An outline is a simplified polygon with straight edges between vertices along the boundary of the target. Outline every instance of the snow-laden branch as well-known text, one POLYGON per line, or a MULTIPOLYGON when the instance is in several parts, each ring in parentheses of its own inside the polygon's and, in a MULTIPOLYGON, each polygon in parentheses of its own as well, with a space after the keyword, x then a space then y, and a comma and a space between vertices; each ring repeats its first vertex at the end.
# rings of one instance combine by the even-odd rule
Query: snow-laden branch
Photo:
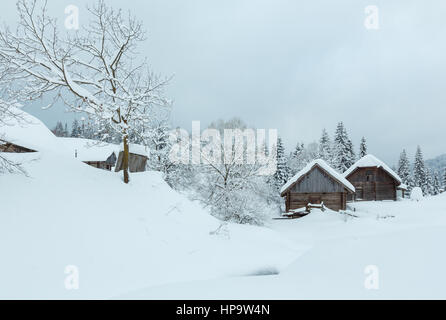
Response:
POLYGON ((153 115, 149 113, 153 106, 166 107, 171 103, 164 97, 163 89, 170 79, 158 77, 151 72, 145 59, 139 57, 136 51, 139 44, 146 39, 142 23, 129 14, 125 15, 120 11, 107 6, 103 0, 98 1, 96 5, 88 9, 91 21, 85 27, 74 34, 60 34, 55 19, 47 15, 46 2, 35 0, 19 0, 17 6, 19 17, 18 27, 14 33, 7 28, 0 29, 0 65, 7 70, 6 77, 14 91, 9 94, 20 100, 34 100, 42 97, 49 93, 57 98, 52 105, 60 98, 72 111, 85 113, 99 122, 104 122, 121 135, 124 142, 131 132, 145 126, 153 115))

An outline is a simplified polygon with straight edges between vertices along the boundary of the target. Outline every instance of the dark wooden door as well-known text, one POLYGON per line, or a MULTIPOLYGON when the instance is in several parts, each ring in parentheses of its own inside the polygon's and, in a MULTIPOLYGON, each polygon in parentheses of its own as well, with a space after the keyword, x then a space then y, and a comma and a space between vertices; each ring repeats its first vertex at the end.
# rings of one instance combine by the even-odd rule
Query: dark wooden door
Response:
POLYGON ((310 196, 309 198, 309 202, 312 204, 321 204, 322 200, 321 202, 321 197, 319 196, 310 196))

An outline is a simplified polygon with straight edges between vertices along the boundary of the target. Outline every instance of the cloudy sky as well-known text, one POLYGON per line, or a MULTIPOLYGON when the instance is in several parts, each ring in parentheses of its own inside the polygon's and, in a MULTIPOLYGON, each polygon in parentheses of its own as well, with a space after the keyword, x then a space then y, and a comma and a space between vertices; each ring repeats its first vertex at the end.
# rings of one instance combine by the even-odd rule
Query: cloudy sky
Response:
MULTIPOLYGON (((168 95, 174 102, 172 123, 190 130, 192 120, 200 120, 203 126, 218 118, 240 117, 250 125, 260 128, 277 128, 289 151, 299 140, 307 143, 318 140, 323 127, 333 134, 337 122, 344 121, 357 150, 361 136, 367 137, 370 152, 392 164, 396 163, 401 149, 405 147, 412 156, 418 143, 422 146, 426 159, 446 152, 445 136, 446 110, 446 1, 398 0, 387 1, 331 0, 169 0, 119 1, 106 1, 113 6, 130 10, 143 20, 149 33, 148 41, 140 51, 147 55, 154 70, 164 75, 175 75, 168 89, 168 95), (363 25, 367 15, 364 8, 375 4, 379 10, 379 30, 369 30, 363 25)), ((75 0, 65 1, 48 0, 50 14, 58 17, 62 26, 65 18, 64 8, 71 3, 80 7, 80 24, 86 21, 85 5, 93 1, 75 0)), ((71 121, 73 116, 65 113, 62 105, 43 111, 36 103, 27 109, 52 127, 59 118, 71 121)), ((11 25, 17 20, 14 0, 2 1, 1 19, 11 25)))

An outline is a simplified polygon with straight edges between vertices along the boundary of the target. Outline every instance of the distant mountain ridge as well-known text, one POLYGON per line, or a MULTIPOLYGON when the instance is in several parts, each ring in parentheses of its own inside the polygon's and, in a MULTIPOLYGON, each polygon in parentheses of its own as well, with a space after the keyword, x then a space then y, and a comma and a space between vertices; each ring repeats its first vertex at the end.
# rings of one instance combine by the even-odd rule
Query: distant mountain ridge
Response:
POLYGON ((446 154, 442 154, 442 155, 436 157, 432 159, 429 159, 425 161, 427 167, 429 167, 432 171, 436 172, 443 173, 446 166, 446 154))

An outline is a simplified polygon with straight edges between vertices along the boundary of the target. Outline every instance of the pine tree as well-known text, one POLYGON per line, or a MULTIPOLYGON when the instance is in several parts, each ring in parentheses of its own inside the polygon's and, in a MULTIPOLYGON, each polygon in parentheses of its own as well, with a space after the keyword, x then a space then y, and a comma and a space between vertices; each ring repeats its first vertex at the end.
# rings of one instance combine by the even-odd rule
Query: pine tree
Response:
POLYGON ((415 157, 414 166, 414 186, 419 187, 420 187, 425 195, 427 195, 428 190, 427 185, 428 183, 426 167, 423 159, 423 155, 420 146, 418 146, 417 149, 415 157))
POLYGON ((65 123, 63 133, 63 137, 67 137, 69 136, 68 131, 68 127, 66 121, 65 123))
POLYGON ((62 122, 58 121, 54 129, 52 130, 55 136, 56 135, 58 137, 63 137, 64 135, 64 128, 62 122))
POLYGON ((321 138, 320 139, 319 144, 318 157, 330 164, 332 164, 333 161, 332 156, 332 147, 329 135, 325 129, 323 129, 321 138))
POLYGON ((80 131, 81 131, 79 123, 77 119, 75 119, 72 124, 72 128, 71 135, 69 136, 77 138, 80 137, 81 133, 80 131))
POLYGON ((404 148, 400 155, 400 159, 399 159, 397 172, 399 176, 402 180, 402 183, 406 184, 409 193, 412 190, 413 186, 413 181, 411 175, 410 167, 410 163, 406 152, 404 148))
POLYGON ((83 116, 81 119, 81 124, 79 128, 79 137, 81 138, 85 138, 85 130, 86 132, 85 126, 85 122, 86 120, 83 116))
POLYGON ((347 145, 348 155, 348 161, 346 164, 349 169, 355 162, 356 156, 354 151, 354 147, 352 142, 349 138, 348 141, 347 145))
POLYGON ((88 121, 83 129, 83 138, 88 139, 95 139, 96 137, 96 133, 97 131, 93 122, 92 121, 88 121))
POLYGON ((444 169, 443 180, 443 191, 446 191, 446 168, 444 169))
POLYGON ((303 143, 298 143, 296 146, 296 147, 292 154, 293 155, 291 156, 296 158, 301 155, 301 154, 305 148, 305 147, 303 143))
POLYGON ((441 184, 440 185, 440 180, 438 174, 434 174, 433 179, 432 191, 432 195, 436 195, 440 194, 441 184))
POLYGON ((359 159, 365 156, 366 154, 367 156, 367 148, 366 141, 365 137, 362 137, 360 144, 359 153, 358 157, 359 159))
POLYGON ((333 151, 334 167, 341 173, 345 172, 354 162, 354 156, 353 145, 351 141, 348 136, 347 132, 344 126, 343 122, 339 122, 335 133, 333 151))
POLYGON ((426 191, 425 194, 428 195, 434 195, 434 178, 432 173, 430 169, 426 167, 426 176, 425 187, 421 189, 427 190, 426 191))
POLYGON ((290 172, 290 176, 296 173, 302 169, 307 163, 307 161, 305 151, 305 147, 304 143, 297 143, 296 147, 292 153, 290 154, 288 166, 290 172))
POLYGON ((279 189, 287 182, 290 177, 290 170, 287 164, 287 160, 285 156, 285 150, 283 145, 282 140, 279 136, 278 138, 276 147, 277 157, 277 169, 274 175, 274 183, 277 190, 281 190, 279 189))

